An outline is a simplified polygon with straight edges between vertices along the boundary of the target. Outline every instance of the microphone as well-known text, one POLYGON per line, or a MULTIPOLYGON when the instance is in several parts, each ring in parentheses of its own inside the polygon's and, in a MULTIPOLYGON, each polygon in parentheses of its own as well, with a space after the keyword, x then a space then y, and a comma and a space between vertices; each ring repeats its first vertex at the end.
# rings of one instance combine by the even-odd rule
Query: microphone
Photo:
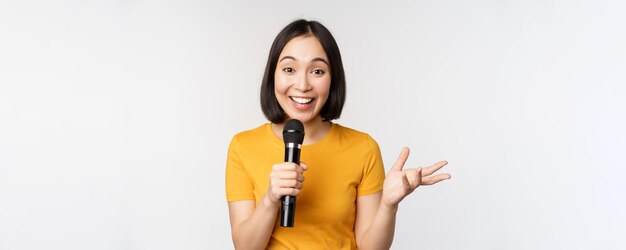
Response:
MULTIPOLYGON (((299 164, 300 162, 300 149, 304 139, 304 128, 302 122, 296 119, 292 119, 287 122, 283 130, 283 137, 285 145, 285 157, 284 161, 299 164)), ((287 195, 281 198, 281 212, 280 227, 293 227, 295 215, 296 197, 287 195)))

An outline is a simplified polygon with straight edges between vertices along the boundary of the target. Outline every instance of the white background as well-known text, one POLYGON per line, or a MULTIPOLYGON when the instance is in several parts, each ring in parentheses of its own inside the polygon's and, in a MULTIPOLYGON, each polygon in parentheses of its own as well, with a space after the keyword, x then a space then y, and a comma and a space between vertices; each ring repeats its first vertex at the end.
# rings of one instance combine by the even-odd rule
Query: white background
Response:
POLYGON ((387 167, 392 164, 403 145, 413 149, 408 166, 423 166, 446 158, 450 163, 446 168, 454 178, 434 187, 421 187, 401 204, 393 249, 626 249, 626 164, 626 3, 622 1, 413 1, 386 3, 355 1, 231 1, 220 3, 204 1, 1 1, 0 6, 0 250, 35 249, 232 249, 224 190, 224 170, 228 143, 233 134, 265 123, 257 95, 271 43, 281 28, 298 17, 319 20, 333 32, 341 49, 348 81, 348 99, 339 123, 371 134, 380 144, 387 167))

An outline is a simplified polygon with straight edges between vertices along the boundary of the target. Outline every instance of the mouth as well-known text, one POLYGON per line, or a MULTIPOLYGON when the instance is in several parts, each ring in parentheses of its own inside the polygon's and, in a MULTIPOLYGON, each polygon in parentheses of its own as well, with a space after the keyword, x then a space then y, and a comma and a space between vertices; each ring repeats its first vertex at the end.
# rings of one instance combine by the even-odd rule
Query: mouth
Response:
POLYGON ((313 102, 314 98, 300 97, 290 96, 289 98, 293 101, 299 104, 304 105, 308 104, 312 102, 313 102))

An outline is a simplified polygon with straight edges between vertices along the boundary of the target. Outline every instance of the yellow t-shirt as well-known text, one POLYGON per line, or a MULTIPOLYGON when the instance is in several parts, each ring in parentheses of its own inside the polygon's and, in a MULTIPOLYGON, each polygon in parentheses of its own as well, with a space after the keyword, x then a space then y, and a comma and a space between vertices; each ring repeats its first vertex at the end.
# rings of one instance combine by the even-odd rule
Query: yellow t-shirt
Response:
MULTIPOLYGON (((305 180, 301 193, 297 197, 294 228, 284 228, 279 226, 280 215, 278 215, 268 247, 270 249, 356 249, 354 230, 356 211, 356 197, 375 193, 381 191, 385 175, 382 159, 378 145, 369 135, 337 124, 332 124, 329 132, 322 140, 310 145, 303 145, 301 149, 301 162, 306 162, 310 169, 304 172, 305 180)), ((226 194, 228 202, 242 200, 255 200, 257 204, 269 188, 269 174, 273 165, 284 161, 284 142, 273 133, 270 122, 257 128, 242 132, 234 136, 229 147, 226 170, 226 194)))

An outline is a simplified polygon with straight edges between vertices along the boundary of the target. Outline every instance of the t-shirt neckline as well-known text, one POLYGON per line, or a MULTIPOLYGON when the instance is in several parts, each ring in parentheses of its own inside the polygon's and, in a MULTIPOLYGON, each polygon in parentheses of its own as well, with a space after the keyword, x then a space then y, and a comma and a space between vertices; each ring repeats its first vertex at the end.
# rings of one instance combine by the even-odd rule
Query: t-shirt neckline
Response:
MULTIPOLYGON (((318 145, 322 145, 327 141, 334 135, 335 131, 339 125, 332 122, 330 122, 331 126, 327 134, 320 140, 312 144, 306 145, 302 145, 302 148, 314 147, 318 145)), ((284 146, 284 142, 277 136, 274 133, 271 125, 272 123, 270 122, 265 124, 265 130, 267 134, 271 139, 274 143, 280 146, 284 146)))

